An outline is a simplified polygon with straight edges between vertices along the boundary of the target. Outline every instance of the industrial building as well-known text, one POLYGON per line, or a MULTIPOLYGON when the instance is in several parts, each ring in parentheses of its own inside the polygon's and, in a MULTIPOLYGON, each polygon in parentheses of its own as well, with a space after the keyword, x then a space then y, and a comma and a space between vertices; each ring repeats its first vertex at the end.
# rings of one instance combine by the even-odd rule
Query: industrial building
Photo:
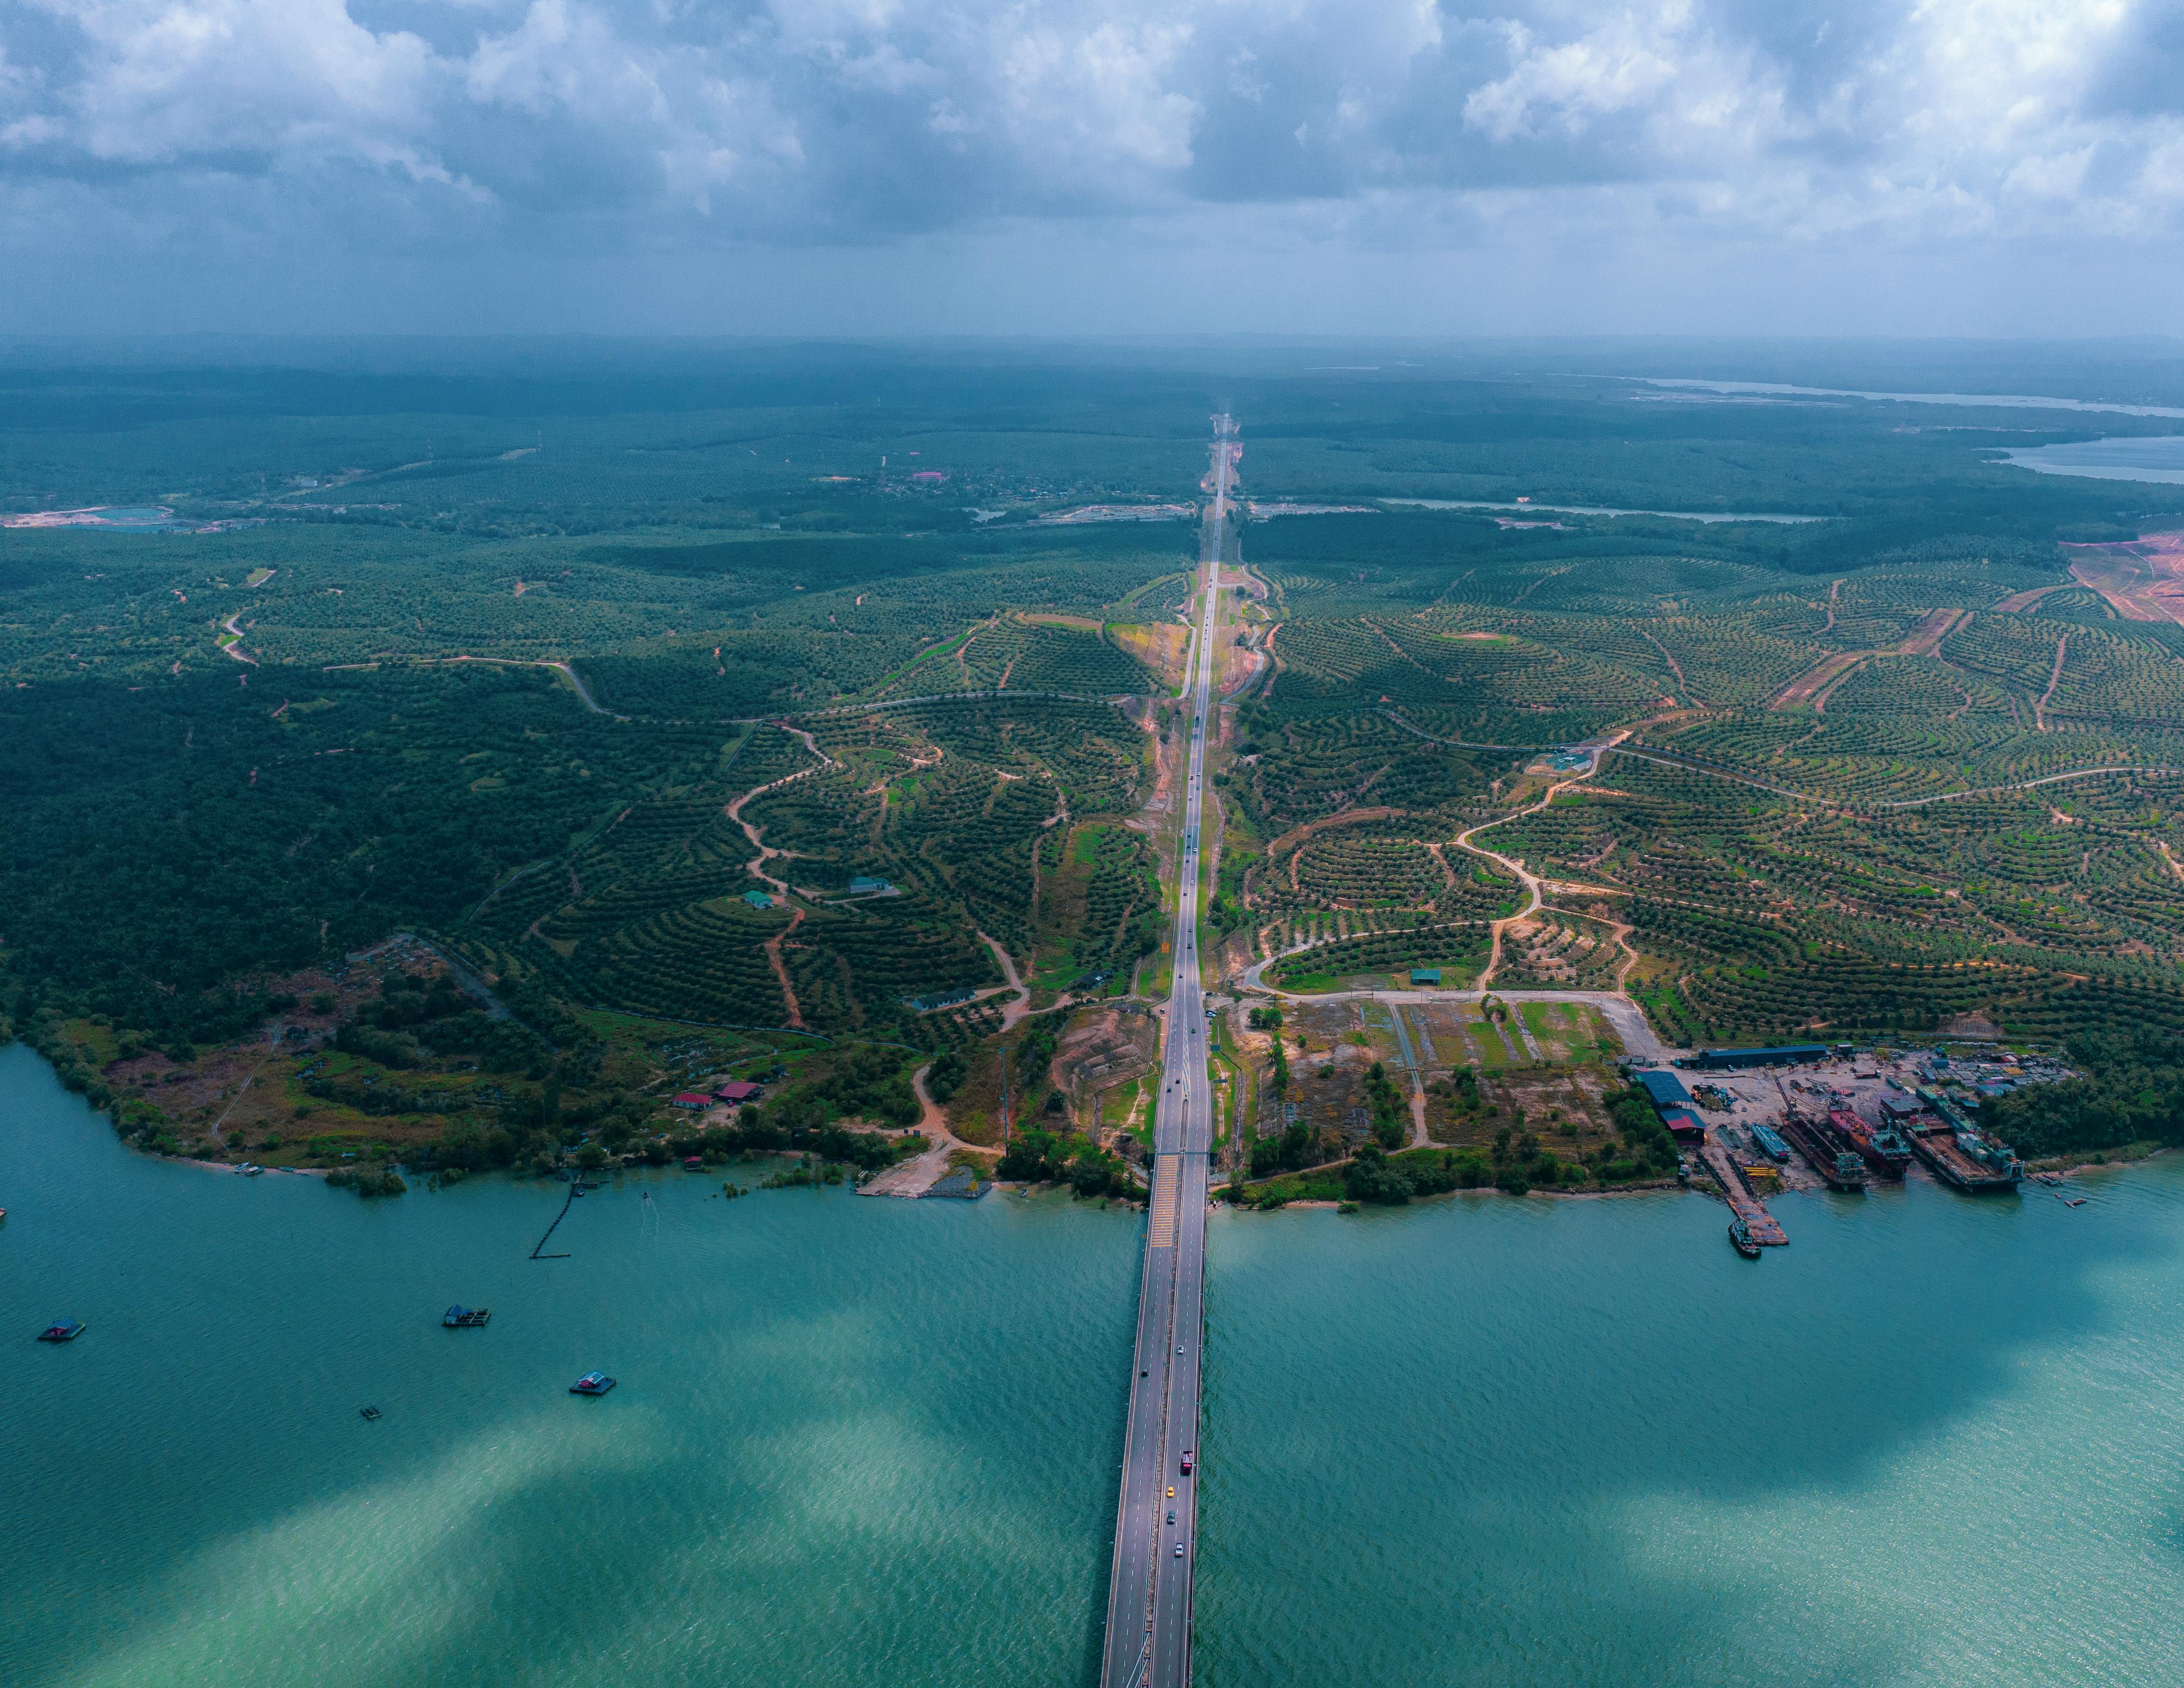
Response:
POLYGON ((1681 1082, 1673 1072, 1654 1070, 1634 1072, 1632 1081, 1646 1091, 1663 1123, 1680 1144, 1703 1141, 1706 1130, 1692 1106, 1692 1099, 1681 1082))
POLYGON ((1827 1045, 1818 1044, 1705 1050, 1678 1064, 1708 1070, 1723 1070, 1752 1067, 1793 1065, 1829 1060, 1830 1052, 1827 1045))

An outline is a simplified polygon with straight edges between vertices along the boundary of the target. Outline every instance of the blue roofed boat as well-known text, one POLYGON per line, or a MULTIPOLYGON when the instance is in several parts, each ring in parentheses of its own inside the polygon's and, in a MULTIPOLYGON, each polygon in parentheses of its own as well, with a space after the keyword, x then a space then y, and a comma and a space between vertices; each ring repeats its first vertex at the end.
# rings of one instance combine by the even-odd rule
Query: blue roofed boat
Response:
POLYGON ((602 1396, 616 1386, 616 1379, 600 1372, 593 1371, 582 1375, 571 1388, 571 1392, 593 1396, 602 1396))
POLYGON ((460 1304, 451 1305, 443 1316, 443 1326, 449 1328, 479 1328, 489 1323, 491 1313, 489 1309, 466 1309, 460 1304))
POLYGON ((58 1343, 71 1341, 82 1334, 88 1328, 81 1321, 64 1318, 53 1321, 40 1333, 38 1340, 44 1342, 58 1343))
POLYGON ((1752 1136, 1762 1152, 1777 1163, 1786 1163, 1791 1156, 1789 1145, 1778 1133, 1764 1123, 1754 1123, 1750 1128, 1752 1136))

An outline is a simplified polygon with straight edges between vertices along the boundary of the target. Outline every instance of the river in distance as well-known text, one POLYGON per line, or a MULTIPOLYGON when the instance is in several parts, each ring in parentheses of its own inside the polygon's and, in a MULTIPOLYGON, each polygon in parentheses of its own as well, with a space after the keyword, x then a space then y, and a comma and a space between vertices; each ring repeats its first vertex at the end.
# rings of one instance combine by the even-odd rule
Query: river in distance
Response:
MULTIPOLYGON (((2184 435, 2119 436, 2006 449, 2002 461, 2040 473, 2092 478, 2184 484, 2184 435)), ((2105 401, 2083 401, 2039 395, 1950 393, 1846 390, 1766 383, 1680 379, 1644 379, 1642 385, 1736 398, 1775 396, 1830 397, 1968 408, 2053 409, 2088 414, 2107 412, 2165 419, 2184 419, 2184 409, 2105 401)))
POLYGON ((2053 443, 2038 447, 2010 448, 2005 455, 2011 465, 2043 473, 2092 478, 2174 483, 2184 482, 2184 435, 2140 437, 2105 437, 2090 441, 2053 443))
MULTIPOLYGON (((9 1502, 0 1545, 0 1680, 14 1685, 1092 1684, 1105 1601, 1142 1219, 1053 1197, 909 1203, 801 1190, 720 1200, 713 1178, 627 1177, 572 1206, 547 1262, 526 1258, 566 1189, 493 1178, 369 1203, 300 1177, 242 1178, 134 1156, 25 1050, 0 1052, 0 1466, 9 1502), (494 1309, 485 1330, 443 1331, 437 1314, 454 1299, 494 1309), (566 1393, 592 1366, 621 1379, 598 1401, 566 1393), (91 1328, 59 1348, 30 1338, 62 1314, 91 1328)), ((1928 1186, 1779 1203, 1792 1244, 1752 1263, 1728 1249, 1720 1207, 1695 1195, 1573 1201, 1466 1197, 1369 1213, 1217 1214, 1212 1232, 1195 1676, 1203 1685, 2017 1685, 2176 1680, 2184 1662, 2184 1170, 2173 1158, 2094 1177, 2074 1210, 2042 1191, 1976 1202, 1928 1186)))

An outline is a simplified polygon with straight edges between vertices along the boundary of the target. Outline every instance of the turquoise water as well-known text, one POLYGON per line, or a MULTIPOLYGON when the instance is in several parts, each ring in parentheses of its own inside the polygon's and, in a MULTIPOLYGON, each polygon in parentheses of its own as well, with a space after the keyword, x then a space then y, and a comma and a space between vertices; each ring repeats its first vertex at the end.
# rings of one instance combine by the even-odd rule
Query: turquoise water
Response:
POLYGON ((1332 1656, 1345 1682, 1477 1685, 2074 1685, 2184 1680, 2184 1167, 2165 1162, 2095 1180, 2086 1207, 2069 1210, 2043 1193, 1974 1202, 1927 1184, 1866 1197, 1787 1197, 1776 1204, 1792 1242, 1748 1263, 1729 1250, 1719 1206, 1685 1195, 1566 1202, 1477 1199, 1368 1216, 1225 1216, 1209 1240, 1208 1412, 1197 1663, 1206 1688, 1323 1681, 1332 1656))
MULTIPOLYGON (((16 1685, 1068 1684, 1095 1680, 1142 1221, 1059 1200, 904 1203, 810 1191, 708 1201, 709 1181, 666 1173, 587 1197, 556 1234, 572 1260, 525 1260, 563 1191, 492 1179, 372 1205, 295 1177, 248 1180, 132 1156, 25 1050, 0 1050, 0 1455, 8 1504, 0 1544, 0 1682, 16 1685), (445 1333, 436 1318, 455 1298, 496 1310, 486 1331, 445 1333), (568 1396, 566 1383, 594 1365, 623 1379, 602 1401, 568 1396), (92 1329, 58 1350, 28 1339, 63 1313, 92 1329)), ((1934 1188, 1780 1201, 1792 1245, 1749 1264, 1729 1251, 1716 1205, 1679 1195, 1588 1201, 1468 1198, 1375 1214, 1218 1215, 1212 1226, 1197 1665, 1205 1688, 1328 1684, 2041 1685, 2184 1680, 2184 1165, 2164 1160, 2088 1181, 2089 1204, 1959 1199, 1934 1188)))
POLYGON ((490 1179, 370 1205, 300 1177, 246 1178, 133 1156, 25 1050, 0 1054, 0 1459, 8 1501, 0 1547, 0 1683, 30 1685, 760 1684, 1068 1683, 1097 1672, 1142 1221, 1066 1201, 909 1203, 808 1190, 707 1201, 712 1181, 667 1173, 578 1201, 554 1238, 573 1259, 526 1260, 565 1190, 490 1179), (455 1299, 494 1310, 483 1331, 443 1331, 437 1317, 455 1299), (58 1349, 30 1339, 57 1315, 85 1319, 88 1334, 58 1349), (571 1396, 567 1384, 595 1366, 621 1380, 603 1400, 571 1396))

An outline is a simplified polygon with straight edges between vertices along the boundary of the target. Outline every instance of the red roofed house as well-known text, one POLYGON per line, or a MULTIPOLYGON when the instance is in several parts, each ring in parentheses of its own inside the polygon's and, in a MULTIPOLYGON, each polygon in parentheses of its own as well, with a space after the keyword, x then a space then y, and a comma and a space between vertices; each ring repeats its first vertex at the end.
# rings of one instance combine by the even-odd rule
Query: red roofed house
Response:
POLYGON ((1702 1143, 1705 1139, 1705 1128, 1696 1114, 1686 1107, 1671 1106, 1659 1109, 1660 1117, 1675 1140, 1680 1143, 1702 1143))
POLYGON ((722 1084, 716 1089, 714 1095, 718 1100, 733 1104, 739 1104, 753 1099, 760 1094, 761 1087, 754 1082, 744 1080, 734 1080, 722 1084))
POLYGON ((685 1092, 677 1094, 671 1100, 672 1105, 677 1107, 698 1111, 702 1111, 711 1105, 710 1099, 700 1093, 685 1092))

